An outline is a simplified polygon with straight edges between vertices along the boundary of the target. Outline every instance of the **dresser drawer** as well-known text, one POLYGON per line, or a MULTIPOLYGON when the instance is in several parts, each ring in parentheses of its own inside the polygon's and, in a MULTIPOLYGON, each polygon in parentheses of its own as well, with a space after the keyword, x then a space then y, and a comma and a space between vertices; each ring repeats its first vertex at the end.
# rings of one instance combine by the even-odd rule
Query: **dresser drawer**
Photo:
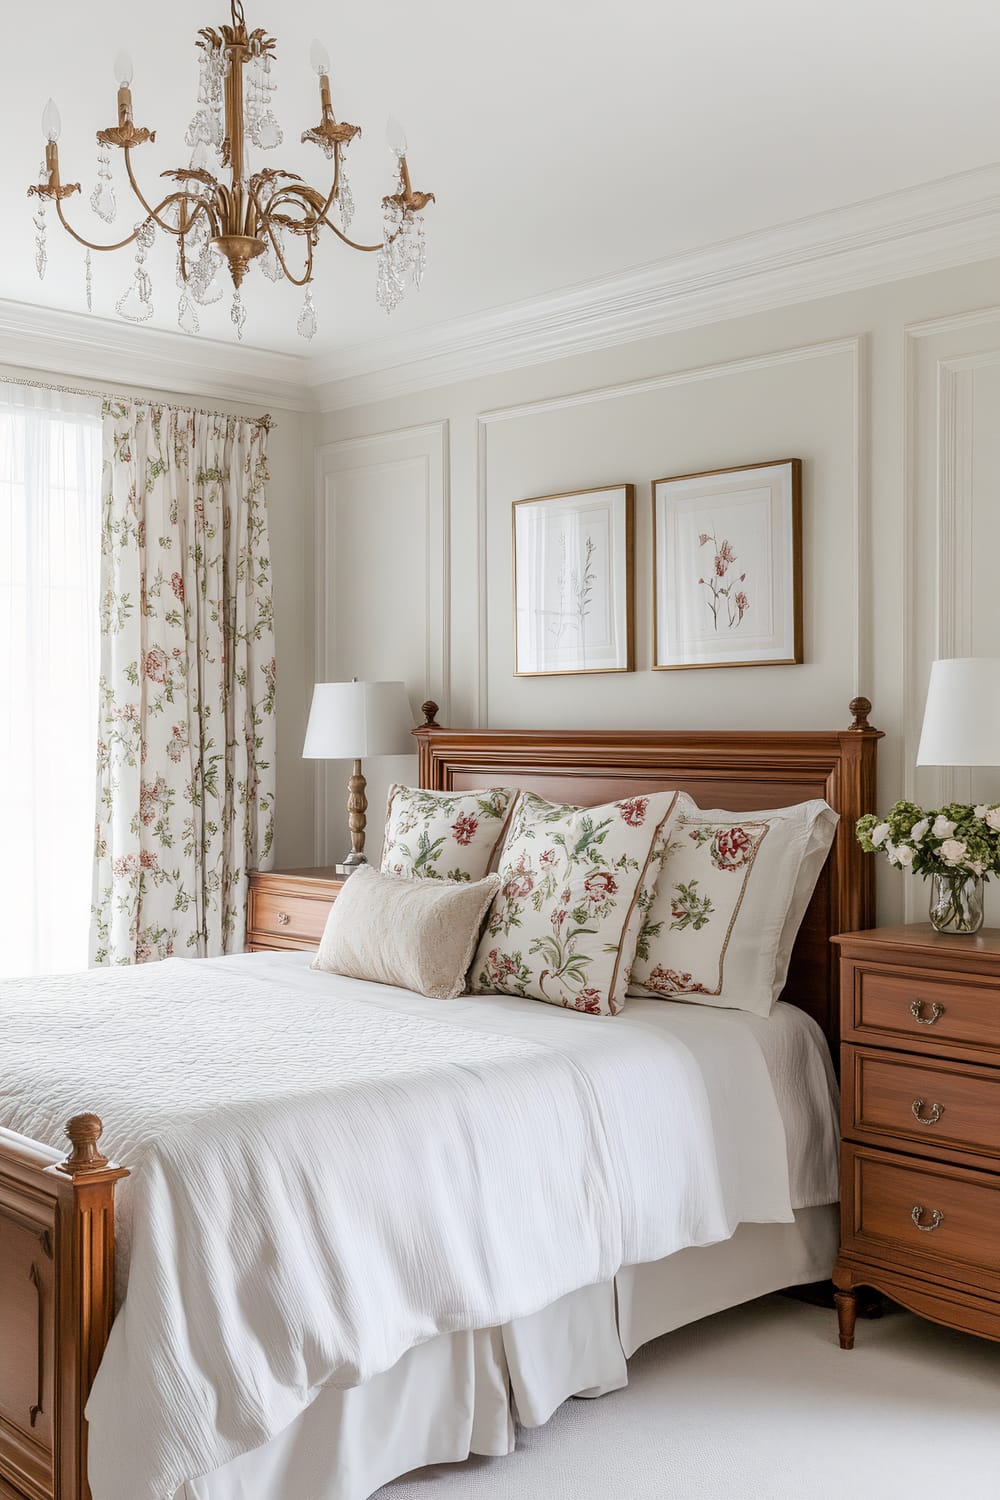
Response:
POLYGON ((911 1161, 884 1153, 847 1146, 844 1152, 843 1184, 845 1247, 849 1252, 912 1265, 915 1259, 931 1258, 973 1284, 986 1280, 1000 1288, 1000 1179, 952 1167, 911 1161))
POLYGON ((913 1057, 845 1046, 843 1076, 844 1132, 883 1135, 917 1143, 921 1149, 948 1148, 982 1154, 994 1160, 1000 1156, 1000 1074, 913 1057))
POLYGON ((251 942, 267 935, 290 939, 303 939, 319 945, 332 904, 330 893, 312 897, 299 893, 289 894, 266 890, 254 890, 250 914, 251 942))
POLYGON ((952 1046, 981 1049, 1000 1058, 1000 986, 966 981, 946 974, 899 970, 859 968, 856 972, 852 1023, 844 1029, 849 1039, 879 1041, 898 1046, 919 1046, 921 1050, 952 1046))

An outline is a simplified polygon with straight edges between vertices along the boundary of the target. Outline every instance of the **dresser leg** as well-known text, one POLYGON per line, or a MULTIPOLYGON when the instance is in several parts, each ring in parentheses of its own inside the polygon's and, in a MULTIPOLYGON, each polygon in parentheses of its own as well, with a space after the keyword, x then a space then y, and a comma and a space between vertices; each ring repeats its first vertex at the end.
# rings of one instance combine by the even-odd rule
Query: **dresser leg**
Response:
POLYGON ((835 1302, 838 1316, 840 1348, 844 1350, 851 1350, 854 1346, 854 1333, 857 1308, 857 1290, 851 1290, 839 1290, 835 1292, 835 1302))

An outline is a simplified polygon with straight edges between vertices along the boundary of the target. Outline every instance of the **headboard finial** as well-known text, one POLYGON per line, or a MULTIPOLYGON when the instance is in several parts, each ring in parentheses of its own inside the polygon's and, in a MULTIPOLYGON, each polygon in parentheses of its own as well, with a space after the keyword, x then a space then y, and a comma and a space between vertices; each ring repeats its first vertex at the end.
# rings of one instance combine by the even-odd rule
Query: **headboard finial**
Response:
POLYGON ((872 729, 868 719, 872 706, 871 701, 863 696, 858 696, 850 702, 849 708, 854 720, 850 726, 850 731, 857 732, 865 732, 872 729))
POLYGON ((442 727, 437 723, 436 716, 439 708, 438 704, 431 700, 427 700, 421 706, 421 711, 424 716, 424 722, 421 728, 433 729, 442 727))
POLYGON ((87 1113, 74 1116, 67 1123, 65 1132, 73 1148, 71 1154, 58 1165, 60 1169, 71 1176, 100 1170, 108 1165, 108 1159, 98 1149, 98 1142, 103 1129, 102 1120, 94 1114, 87 1113))

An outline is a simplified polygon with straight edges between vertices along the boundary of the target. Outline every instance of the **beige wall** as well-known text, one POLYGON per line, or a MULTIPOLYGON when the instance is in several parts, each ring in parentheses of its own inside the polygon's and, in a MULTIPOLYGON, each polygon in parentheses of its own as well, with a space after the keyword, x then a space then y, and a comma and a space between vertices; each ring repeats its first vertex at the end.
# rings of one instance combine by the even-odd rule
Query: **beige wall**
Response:
MULTIPOLYGON (((1000 795, 1000 779, 990 773, 915 772, 912 765, 929 662, 935 654, 1000 653, 1000 597, 992 583, 1000 478, 1000 264, 989 262, 326 415, 317 418, 317 675, 404 677, 415 709, 427 694, 444 704, 449 723, 523 726, 624 725, 829 727, 847 725, 847 700, 859 690, 874 699, 874 721, 887 731, 881 762, 881 803, 898 796, 1000 795), (804 459, 805 665, 659 674, 651 671, 650 481, 655 477, 793 456, 804 459), (622 677, 514 679, 509 505, 518 498, 626 480, 637 485, 637 672, 622 677)), ((343 840, 343 767, 333 767, 319 807, 317 857, 336 855, 343 840)), ((881 914, 889 919, 903 913, 904 877, 884 871, 881 914)), ((413 770, 408 762, 368 766, 374 809, 390 776, 413 770)), ((924 889, 911 881, 908 915, 918 916, 924 889)))
MULTIPOLYGON (((311 556, 313 544, 313 420, 311 415, 271 408, 276 425, 269 436, 269 513, 275 604, 276 655, 278 675, 276 863, 283 865, 309 864, 312 860, 314 837, 314 777, 302 773, 301 740, 312 682, 312 662, 314 635, 311 556)), ((57 383, 64 377, 43 365, 31 369, 0 366, 5 374, 57 383)), ((191 404, 256 415, 262 414, 264 408, 198 399, 191 404)), ((185 401, 177 394, 148 389, 134 392, 166 401, 185 401)), ((72 377, 66 384, 88 388, 89 382, 72 377)))

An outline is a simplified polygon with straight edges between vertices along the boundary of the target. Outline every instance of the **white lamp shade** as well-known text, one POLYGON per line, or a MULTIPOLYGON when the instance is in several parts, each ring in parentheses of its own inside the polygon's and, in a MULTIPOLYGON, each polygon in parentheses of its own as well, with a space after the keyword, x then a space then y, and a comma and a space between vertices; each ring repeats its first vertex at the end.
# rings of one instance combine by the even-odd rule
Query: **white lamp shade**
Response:
POLYGON ((360 759, 377 755, 399 755, 415 753, 411 732, 413 722, 404 684, 400 682, 363 682, 354 681, 315 684, 303 751, 303 758, 336 759, 360 759))
POLYGON ((979 657, 935 660, 932 664, 921 737, 916 760, 917 765, 956 766, 1000 766, 1000 658, 979 657))

